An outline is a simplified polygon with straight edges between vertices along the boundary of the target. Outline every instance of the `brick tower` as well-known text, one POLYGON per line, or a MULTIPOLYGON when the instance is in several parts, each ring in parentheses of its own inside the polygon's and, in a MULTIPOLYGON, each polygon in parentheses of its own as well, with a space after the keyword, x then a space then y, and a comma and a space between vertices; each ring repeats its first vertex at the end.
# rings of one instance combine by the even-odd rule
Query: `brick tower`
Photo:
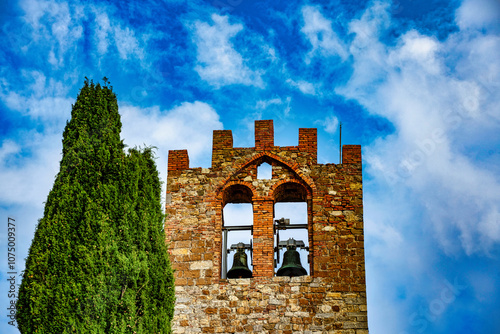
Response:
POLYGON ((299 129, 299 146, 285 147, 274 146, 273 120, 255 121, 255 148, 233 148, 232 132, 228 130, 216 130, 213 135, 212 168, 190 168, 187 150, 169 151, 168 164, 166 218, 166 239, 170 246, 171 261, 175 270, 177 298, 173 326, 174 333, 289 333, 298 332, 352 334, 368 334, 364 254, 361 147, 357 145, 343 145, 341 164, 317 164, 317 129, 299 129), (274 205, 279 202, 306 202, 307 206, 306 242, 308 246, 308 275, 295 277, 276 276, 276 243, 277 219, 274 215, 274 205), (253 225, 246 228, 251 230, 252 278, 226 279, 227 242, 226 238, 228 229, 224 224, 223 207, 230 203, 252 203, 253 225), (263 163, 272 165, 272 178, 257 179, 257 167, 263 163))

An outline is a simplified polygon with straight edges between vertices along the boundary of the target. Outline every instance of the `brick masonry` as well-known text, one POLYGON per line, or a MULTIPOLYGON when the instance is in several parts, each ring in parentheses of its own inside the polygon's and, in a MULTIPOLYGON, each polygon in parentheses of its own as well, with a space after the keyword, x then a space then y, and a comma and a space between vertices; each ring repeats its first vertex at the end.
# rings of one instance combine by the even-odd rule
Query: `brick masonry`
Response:
POLYGON ((364 255, 361 151, 360 145, 343 145, 342 164, 317 164, 317 129, 299 129, 299 145, 290 147, 274 147, 274 129, 272 120, 255 121, 255 148, 234 148, 231 130, 214 130, 211 168, 189 168, 188 152, 184 150, 170 151, 168 164, 166 218, 166 239, 170 246, 171 260, 175 270, 177 299, 173 327, 175 333, 317 333, 368 334, 364 255), (310 252, 310 276, 294 277, 274 277, 274 258, 273 209, 276 202, 306 202, 308 209, 308 232, 310 252), (222 209, 228 203, 253 203, 253 279, 221 279, 222 247, 222 209), (268 180, 257 179, 257 167, 265 162, 272 166, 272 178, 268 180))

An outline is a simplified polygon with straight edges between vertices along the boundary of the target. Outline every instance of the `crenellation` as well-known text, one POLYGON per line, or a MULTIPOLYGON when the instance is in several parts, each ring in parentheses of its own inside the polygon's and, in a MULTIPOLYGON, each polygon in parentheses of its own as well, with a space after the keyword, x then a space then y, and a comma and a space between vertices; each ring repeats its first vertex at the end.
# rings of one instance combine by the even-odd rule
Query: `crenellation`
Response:
POLYGON ((181 171, 189 168, 189 162, 188 151, 186 150, 171 150, 170 152, 169 150, 168 161, 168 172, 181 171))
POLYGON ((255 122, 255 150, 268 150, 274 148, 274 129, 272 120, 260 120, 255 122))

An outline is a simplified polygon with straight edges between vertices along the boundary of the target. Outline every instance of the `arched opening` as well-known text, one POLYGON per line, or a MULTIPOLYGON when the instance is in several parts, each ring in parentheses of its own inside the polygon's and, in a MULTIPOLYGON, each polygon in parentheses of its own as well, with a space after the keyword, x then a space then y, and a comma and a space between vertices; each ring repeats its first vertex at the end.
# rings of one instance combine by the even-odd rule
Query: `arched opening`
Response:
POLYGON ((266 162, 262 162, 257 168, 257 179, 265 180, 269 180, 272 179, 272 165, 266 162))
POLYGON ((309 226, 309 214, 307 196, 307 190, 300 183, 291 182, 280 185, 274 192, 275 198, 274 214, 275 230, 274 242, 276 251, 275 254, 275 274, 279 274, 279 269, 284 265, 284 254, 287 249, 285 245, 288 241, 293 239, 299 245, 296 249, 300 256, 300 264, 305 270, 308 276, 311 274, 311 266, 309 253, 311 254, 309 235, 310 235, 309 226))
POLYGON ((251 189, 244 185, 240 184, 234 184, 225 189, 223 195, 223 207, 228 203, 252 203, 252 199, 253 195, 251 189))
MULTIPOLYGON (((226 253, 226 258, 225 275, 233 266, 234 255, 237 252, 238 244, 243 243, 247 247, 252 244, 252 233, 251 226, 253 226, 253 208, 251 203, 227 203, 223 210, 223 236, 226 253)), ((247 262, 249 270, 252 271, 253 267, 251 250, 247 248, 243 250, 247 256, 247 262)))
MULTIPOLYGON (((308 276, 310 273, 310 265, 308 259, 309 252, 305 248, 309 248, 309 243, 307 223, 308 219, 307 210, 307 202, 297 202, 291 203, 287 202, 275 203, 275 221, 284 218, 290 220, 289 224, 286 229, 276 231, 275 236, 275 244, 277 247, 281 241, 282 245, 286 240, 293 239, 296 241, 304 241, 304 247, 299 247, 296 249, 300 255, 300 262, 302 266, 306 271, 308 276)), ((283 264, 283 257, 286 250, 285 248, 281 248, 275 256, 276 262, 275 274, 283 264)))
POLYGON ((229 273, 229 278, 234 278, 240 276, 231 277, 231 269, 233 266, 234 255, 239 251, 239 248, 243 247, 243 251, 246 255, 247 263, 250 273, 246 273, 250 275, 253 268, 252 263, 251 244, 252 246, 253 213, 252 198, 252 192, 247 186, 236 184, 225 189, 223 196, 222 229, 222 249, 221 278, 228 278, 227 274, 229 273))

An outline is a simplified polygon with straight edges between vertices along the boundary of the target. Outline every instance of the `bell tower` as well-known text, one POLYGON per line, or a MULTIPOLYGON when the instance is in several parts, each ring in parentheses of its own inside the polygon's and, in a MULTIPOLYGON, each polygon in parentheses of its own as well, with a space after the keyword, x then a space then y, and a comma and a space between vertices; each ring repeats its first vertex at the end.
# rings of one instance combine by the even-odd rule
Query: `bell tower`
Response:
POLYGON ((255 121, 255 148, 234 148, 231 130, 214 130, 211 168, 190 168, 187 150, 169 151, 168 163, 166 217, 165 231, 176 279, 176 304, 173 325, 174 333, 234 333, 243 332, 286 333, 310 331, 319 333, 333 331, 340 334, 368 334, 364 253, 361 149, 360 145, 343 145, 341 164, 317 164, 317 129, 299 129, 298 146, 284 147, 274 146, 273 120, 255 121), (253 224, 230 225, 224 221, 224 207, 232 203, 250 203, 253 211, 253 224), (300 224, 290 222, 289 217, 275 217, 275 204, 299 202, 306 203, 307 210, 305 222, 300 224), (279 239, 280 232, 294 229, 303 230, 304 240, 279 239), (248 232, 249 240, 239 240, 235 244, 228 243, 229 237, 235 230, 248 232), (257 177, 257 170, 263 163, 272 167, 271 177, 262 179, 257 177), (228 260, 234 256, 233 266, 228 268, 228 260), (300 260, 299 252, 307 258, 306 262, 300 260))

